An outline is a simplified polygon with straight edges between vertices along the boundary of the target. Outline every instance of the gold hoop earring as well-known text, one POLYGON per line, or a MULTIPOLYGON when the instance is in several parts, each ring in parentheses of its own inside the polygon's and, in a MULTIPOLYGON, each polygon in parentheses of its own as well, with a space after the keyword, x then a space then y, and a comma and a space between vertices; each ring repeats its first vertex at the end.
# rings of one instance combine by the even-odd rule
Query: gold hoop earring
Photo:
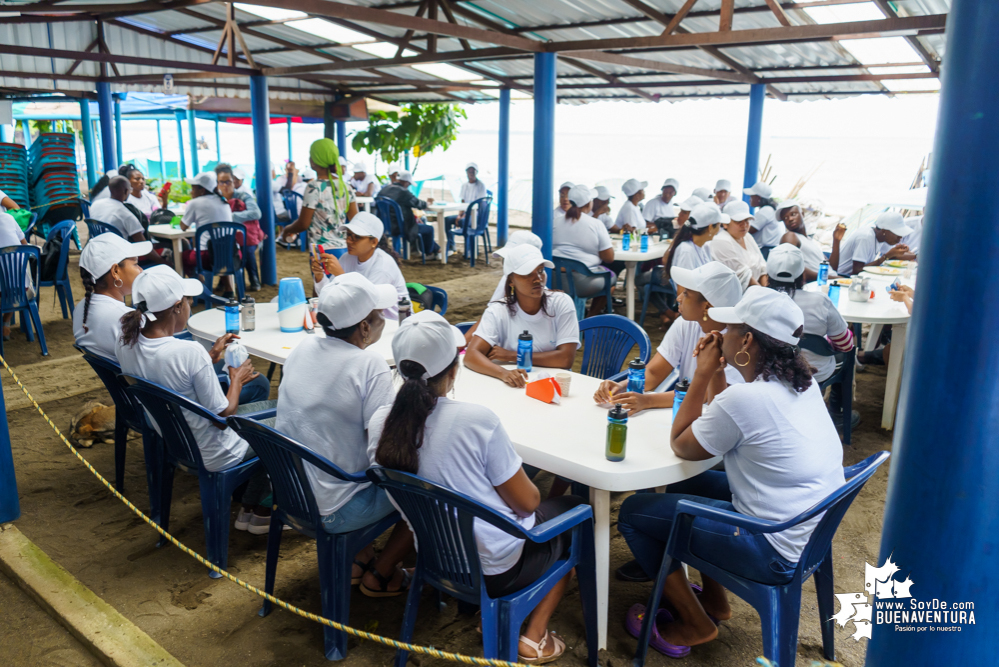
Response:
POLYGON ((737 366, 743 367, 748 366, 751 360, 749 353, 745 350, 741 350, 735 354, 735 362, 737 366), (746 361, 743 363, 739 363, 739 354, 746 354, 746 361))

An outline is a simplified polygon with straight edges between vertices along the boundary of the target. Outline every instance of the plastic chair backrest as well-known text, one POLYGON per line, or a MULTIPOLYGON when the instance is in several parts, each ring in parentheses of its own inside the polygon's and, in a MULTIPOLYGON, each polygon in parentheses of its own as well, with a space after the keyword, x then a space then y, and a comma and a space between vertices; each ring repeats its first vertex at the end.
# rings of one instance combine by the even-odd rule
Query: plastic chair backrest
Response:
POLYGON ((82 214, 85 219, 90 217, 90 202, 87 200, 81 197, 78 201, 82 211, 82 214))
POLYGON ((299 217, 299 204, 303 199, 302 195, 296 192, 288 190, 284 190, 281 194, 283 202, 291 220, 294 221, 299 217))
POLYGON ((85 221, 88 228, 88 240, 105 233, 112 233, 120 237, 124 238, 124 236, 118 228, 107 223, 87 218, 85 221))
POLYGON ((463 322, 455 325, 454 326, 459 329, 461 333, 466 334, 477 322, 463 322))
POLYGON ((432 286, 426 286, 433 294, 433 308, 438 310, 439 314, 443 316, 446 313, 448 305, 448 297, 447 293, 444 289, 432 286))
POLYGON ((141 432, 145 423, 145 417, 138 411, 142 408, 137 405, 127 391, 127 384, 121 375, 120 366, 115 362, 93 353, 81 346, 76 346, 83 354, 84 360, 88 362, 104 384, 112 398, 117 412, 131 428, 141 432))
POLYGON ((473 212, 475 208, 475 218, 476 223, 474 229, 476 233, 481 234, 485 233, 488 228, 489 217, 492 198, 490 195, 476 200, 469 205, 466 210, 466 220, 472 220, 473 212))
POLYGON ((648 363, 651 350, 651 344, 648 334, 634 322, 622 316, 614 314, 602 314, 582 320, 579 325, 580 335, 583 348, 583 356, 580 373, 602 379, 607 379, 620 372, 634 346, 638 345, 638 356, 644 363, 648 363))
POLYGON ((799 342, 799 347, 804 350, 807 350, 817 355, 826 357, 831 356, 835 356, 837 352, 825 337, 815 334, 809 334, 805 333, 801 338, 799 342))
POLYGON ((236 233, 241 232, 246 239, 245 224, 232 222, 217 222, 198 226, 194 240, 196 251, 196 270, 202 271, 201 252, 201 240, 205 235, 209 235, 208 248, 211 252, 212 262, 212 272, 216 275, 226 275, 236 273, 239 266, 238 262, 236 233))
POLYGON ((378 216, 383 222, 385 231, 385 235, 393 237, 391 222, 394 218, 399 232, 395 236, 403 235, 405 231, 403 213, 401 208, 398 203, 387 197, 378 197, 374 200, 378 212, 378 216))
POLYGON ((369 481, 364 473, 348 474, 330 461, 285 435, 261 423, 245 417, 232 416, 226 419, 231 428, 249 443, 255 454, 259 457, 268 473, 273 489, 274 503, 289 515, 312 526, 318 525, 321 519, 311 484, 305 470, 305 463, 313 464, 321 471, 344 481, 363 483, 369 481))
POLYGON ((61 246, 58 266, 54 282, 58 282, 67 278, 68 263, 68 255, 70 248, 70 244, 73 234, 76 230, 76 220, 64 220, 51 227, 46 237, 46 241, 59 237, 61 241, 61 246))
POLYGON ((585 276, 593 275, 588 267, 581 262, 564 258, 552 256, 552 261, 555 265, 552 273, 554 289, 562 289, 574 298, 576 297, 575 284, 572 278, 572 272, 577 272, 585 276), (563 279, 568 283, 565 287, 560 286, 563 279))
POLYGON ((26 278, 29 266, 29 258, 34 257, 36 262, 36 269, 34 278, 37 286, 39 281, 40 261, 40 251, 37 246, 29 245, 19 245, 0 248, 0 310, 6 313, 16 309, 27 307, 30 301, 27 296, 26 287, 26 278))

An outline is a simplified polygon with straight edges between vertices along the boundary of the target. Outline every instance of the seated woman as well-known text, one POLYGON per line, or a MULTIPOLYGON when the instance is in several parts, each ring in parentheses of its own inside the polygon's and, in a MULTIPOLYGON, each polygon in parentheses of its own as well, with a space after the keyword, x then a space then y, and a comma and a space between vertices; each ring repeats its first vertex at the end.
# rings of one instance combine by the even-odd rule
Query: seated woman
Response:
MULTIPOLYGON (((795 200, 788 200, 781 203, 776 210, 776 215, 787 231, 781 236, 780 243, 792 245, 799 248, 804 262, 804 282, 811 282, 817 279, 820 264, 826 259, 822 246, 816 241, 808 236, 801 210, 795 200)), ((838 264, 840 245, 846 231, 845 225, 839 224, 833 231, 832 251, 830 255, 830 266, 835 268, 838 264)))
MULTIPOLYGON (((172 269, 160 266, 144 271, 133 281, 132 298, 135 308, 121 318, 121 333, 116 352, 123 373, 143 378, 172 390, 222 417, 261 410, 275 406, 273 400, 240 406, 240 393, 245 385, 259 376, 248 359, 238 368, 228 368, 229 384, 227 393, 222 391, 214 364, 223 359, 225 347, 235 337, 232 333, 220 337, 209 352, 197 341, 177 339, 174 335, 184 330, 191 313, 189 298, 203 293, 200 281, 182 278, 172 269)), ((251 448, 229 428, 221 429, 202 418, 186 412, 185 417, 199 448, 205 468, 210 471, 223 470, 255 457, 251 448)), ((250 479, 242 498, 243 505, 235 524, 236 529, 258 534, 267 534, 270 522, 270 507, 261 504, 268 492, 266 474, 262 469, 250 479)))
POLYGON ((764 254, 780 243, 781 238, 786 230, 775 213, 776 205, 772 198, 772 187, 764 181, 759 181, 750 188, 743 189, 743 194, 750 197, 749 206, 755 209, 755 216, 750 228, 750 233, 753 237, 764 254))
POLYGON ((546 269, 554 268, 554 263, 544 259, 540 251, 532 245, 524 244, 510 250, 504 260, 504 273, 507 277, 504 300, 488 305, 466 353, 465 365, 474 371, 500 379, 512 387, 526 386, 527 373, 522 370, 505 368, 498 364, 515 364, 517 357, 518 337, 525 331, 533 335, 533 366, 568 369, 572 366, 579 343, 579 329, 574 303, 567 293, 548 291, 546 269))
POLYGON ((262 213, 253 195, 236 190, 231 164, 219 163, 215 169, 218 189, 221 196, 227 200, 232 212, 232 220, 245 226, 246 232, 245 239, 238 235, 242 252, 242 264, 246 269, 249 280, 248 290, 252 292, 260 291, 261 286, 256 256, 256 248, 266 237, 259 224, 262 213))
MULTIPOLYGON (((181 228, 185 230, 212 223, 233 221, 232 211, 226 198, 221 195, 218 189, 217 178, 215 172, 203 172, 193 178, 184 180, 191 186, 191 196, 181 221, 181 228)), ((185 252, 183 258, 185 275, 191 275, 195 269, 196 252, 192 249, 185 252)), ((202 255, 202 268, 210 268, 210 259, 207 253, 210 235, 206 234, 200 238, 200 248, 202 255)), ((220 285, 229 285, 228 280, 220 280, 220 285)), ((229 295, 228 291, 224 296, 229 295)))
POLYGON ((766 284, 766 263, 754 238, 748 234, 753 218, 746 203, 741 201, 735 201, 725 207, 724 213, 731 219, 711 242, 710 248, 712 257, 733 269, 739 277, 744 289, 749 285, 766 284))
POLYGON ((282 239, 287 242, 300 232, 307 232, 309 243, 320 244, 330 248, 343 248, 346 244, 341 230, 343 225, 356 215, 358 211, 353 192, 346 183, 339 162, 340 156, 335 143, 326 137, 313 142, 310 148, 310 166, 316 171, 317 177, 306 186, 298 220, 285 227, 282 232, 282 239))
MULTIPOLYGON (((455 381, 459 366, 459 347, 464 346, 464 336, 435 312, 423 311, 405 320, 392 339, 393 356, 404 381, 391 407, 381 407, 369 423, 369 442, 377 465, 410 473, 464 494, 512 520, 528 530, 583 503, 579 498, 567 496, 540 502, 540 492, 523 470, 522 463, 496 414, 484 407, 445 398, 455 381)), ((477 520, 474 529, 486 592, 493 598, 510 595, 532 584, 567 552, 570 543, 564 536, 539 544, 514 537, 477 520)), ((564 652, 566 644, 546 627, 568 584, 571 572, 549 591, 527 619, 518 649, 521 663, 540 664, 554 660, 564 652)))
POLYGON ((315 284, 314 288, 317 294, 321 293, 332 277, 354 272, 361 274, 375 285, 390 285, 394 287, 397 297, 395 302, 384 309, 383 314, 386 319, 398 319, 398 301, 409 301, 409 295, 405 280, 395 259, 379 247, 379 242, 384 232, 384 226, 381 220, 371 213, 360 212, 353 217, 350 222, 343 226, 348 252, 339 258, 324 252, 319 258, 313 257, 311 264, 315 284))
POLYGON ((129 179, 130 191, 125 203, 133 205, 149 219, 153 212, 163 207, 162 201, 146 188, 146 182, 143 172, 133 165, 127 165, 119 170, 125 178, 129 179))
MULTIPOLYGON (((725 471, 710 471, 666 488, 666 493, 635 494, 624 501, 617 526, 646 573, 659 571, 678 502, 685 499, 775 522, 789 520, 843 486, 842 447, 818 386, 796 347, 805 325, 801 311, 786 294, 753 285, 734 308, 711 308, 709 318, 729 326, 725 334, 714 332, 699 343, 697 368, 687 394, 672 425, 670 447, 679 458, 696 462, 723 455, 725 471), (717 370, 733 363, 746 383, 730 386, 705 408, 704 401, 717 370)), ((765 534, 700 519, 694 524, 692 548, 739 575, 772 586, 788 582, 819 518, 783 531, 765 534)), ((703 590, 695 594, 678 560, 673 561, 662 592, 678 616, 664 610, 657 613, 658 637, 653 646, 675 658, 688 654, 689 647, 709 642, 719 635, 716 622, 732 617, 723 586, 702 574, 703 590)), ((637 636, 644 607, 638 603, 628 611, 628 632, 637 636)))
POLYGON ((76 343, 92 353, 117 362, 116 351, 121 332, 121 318, 133 310, 125 302, 125 297, 131 294, 133 282, 143 271, 138 262, 138 258, 147 254, 152 250, 152 244, 147 241, 131 243, 111 232, 107 232, 89 240, 80 255, 80 273, 86 296, 77 304, 73 314, 73 332, 76 343))
POLYGON ((713 260, 709 243, 720 231, 721 214, 715 205, 702 203, 694 206, 673 239, 669 249, 663 259, 663 274, 670 277, 673 266, 688 269, 695 269, 713 260))
MULTIPOLYGON (((391 405, 395 395, 389 367, 382 355, 366 349, 381 338, 384 327, 383 310, 396 304, 396 291, 391 285, 375 285, 359 273, 347 273, 336 277, 323 290, 319 298, 317 319, 326 336, 311 336, 293 350, 284 365, 278 399, 275 428, 326 458, 346 472, 362 472, 374 463, 369 459, 367 431, 369 421, 378 408, 391 405)), ((308 465, 306 469, 326 531, 334 534, 352 532, 375 523, 395 511, 386 493, 372 484, 341 481, 308 465)), ((361 592, 372 597, 396 596, 406 591, 406 576, 398 565, 412 549, 412 535, 404 522, 399 522, 377 561, 370 543, 357 555, 353 566, 352 583, 361 583, 361 592)))
MULTIPOLYGON (((592 210, 594 192, 584 185, 575 185, 568 193, 570 207, 563 216, 554 221, 552 230, 553 256, 578 261, 595 273, 611 272, 611 286, 616 282, 615 274, 624 268, 624 262, 614 262, 614 248, 605 225, 588 213, 592 210)), ((606 279, 602 276, 586 276, 573 272, 572 276, 576 295, 581 298, 593 297, 588 316, 600 314, 606 307, 606 296, 603 292, 606 279)))

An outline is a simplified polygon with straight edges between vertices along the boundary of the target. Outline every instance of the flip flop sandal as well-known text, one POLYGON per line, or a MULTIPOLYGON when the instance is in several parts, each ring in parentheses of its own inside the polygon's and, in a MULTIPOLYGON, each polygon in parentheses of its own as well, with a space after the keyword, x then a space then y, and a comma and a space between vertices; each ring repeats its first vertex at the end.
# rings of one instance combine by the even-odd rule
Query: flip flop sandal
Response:
POLYGON ((533 649, 535 653, 535 657, 528 657, 518 653, 518 661, 525 664, 534 665, 540 665, 550 663, 555 661, 561 657, 565 651, 565 642, 553 632, 548 631, 538 644, 522 635, 518 640, 533 649), (544 655, 544 649, 547 645, 550 638, 555 648, 554 652, 550 655, 544 655))
MULTIPOLYGON (((649 646, 670 658, 683 658, 691 653, 690 647, 671 644, 660 636, 657 625, 660 621, 669 622, 674 620, 672 614, 664 608, 658 608, 655 620, 652 626, 652 631, 649 646)), ((645 605, 637 603, 628 610, 625 624, 627 632, 635 638, 639 638, 645 614, 645 605)))
POLYGON ((375 561, 374 556, 366 563, 357 560, 353 560, 353 564, 361 568, 361 575, 357 577, 351 577, 351 584, 352 586, 360 584, 365 573, 372 568, 375 561))
POLYGON ((377 598, 396 597, 407 593, 411 582, 412 576, 407 570, 402 569, 403 575, 403 580, 398 590, 388 590, 392 577, 386 577, 373 568, 371 572, 379 582, 379 589, 374 589, 368 588, 365 584, 361 583, 359 587, 361 593, 368 597, 377 598))

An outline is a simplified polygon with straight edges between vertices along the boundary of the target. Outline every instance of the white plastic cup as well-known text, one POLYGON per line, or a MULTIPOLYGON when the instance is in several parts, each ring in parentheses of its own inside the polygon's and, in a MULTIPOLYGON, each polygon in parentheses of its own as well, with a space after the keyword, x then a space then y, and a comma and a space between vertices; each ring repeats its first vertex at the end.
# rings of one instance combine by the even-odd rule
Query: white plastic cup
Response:
POLYGON ((558 383, 561 390, 561 395, 563 398, 569 396, 571 380, 571 374, 562 372, 555 375, 556 382, 558 383))

